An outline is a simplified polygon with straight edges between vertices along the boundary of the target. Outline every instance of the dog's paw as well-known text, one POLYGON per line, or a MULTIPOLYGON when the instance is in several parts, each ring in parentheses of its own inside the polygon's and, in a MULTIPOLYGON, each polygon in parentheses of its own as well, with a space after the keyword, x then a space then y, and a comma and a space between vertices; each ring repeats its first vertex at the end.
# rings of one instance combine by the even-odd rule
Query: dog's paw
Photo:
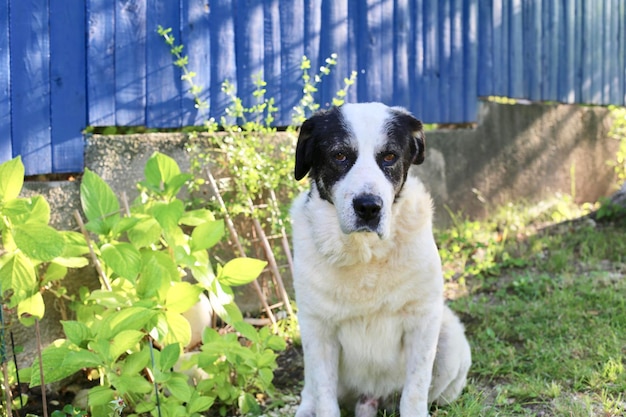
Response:
POLYGON ((355 410, 355 417, 375 417, 378 412, 379 402, 378 398, 371 397, 362 395, 356 405, 355 410))

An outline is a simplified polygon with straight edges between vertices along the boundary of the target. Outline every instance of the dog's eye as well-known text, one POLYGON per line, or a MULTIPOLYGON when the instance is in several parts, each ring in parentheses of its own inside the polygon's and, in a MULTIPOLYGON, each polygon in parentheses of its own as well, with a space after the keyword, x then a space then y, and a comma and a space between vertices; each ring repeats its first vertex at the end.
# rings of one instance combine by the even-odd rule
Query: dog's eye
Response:
POLYGON ((396 162, 398 158, 397 155, 396 155, 392 153, 388 153, 383 156, 383 163, 386 165, 392 165, 396 162))
POLYGON ((347 160, 347 156, 343 153, 339 152, 334 155, 334 159, 338 162, 344 162, 347 160))

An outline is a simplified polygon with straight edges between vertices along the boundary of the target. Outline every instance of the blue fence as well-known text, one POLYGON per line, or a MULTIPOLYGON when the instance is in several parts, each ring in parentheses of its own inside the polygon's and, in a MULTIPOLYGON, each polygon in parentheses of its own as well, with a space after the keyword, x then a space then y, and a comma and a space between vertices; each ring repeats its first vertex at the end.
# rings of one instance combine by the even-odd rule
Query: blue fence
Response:
POLYGON ((289 124, 293 107, 301 96, 301 58, 306 55, 317 69, 331 53, 337 53, 338 64, 320 86, 317 99, 327 104, 353 69, 358 72, 357 82, 348 92, 347 101, 380 101, 405 106, 427 123, 450 123, 475 121, 478 97, 496 95, 542 101, 625 105, 626 2, 619 0, 375 0, 351 1, 319 0, 120 0, 50 1, 28 0, 0 0, 0 161, 22 154, 28 174, 83 171, 83 129, 87 126, 122 126, 175 127, 200 124, 209 116, 220 116, 229 103, 220 83, 229 79, 244 100, 252 100, 253 76, 260 73, 267 82, 267 95, 275 98, 278 105, 277 124, 289 124), (210 115, 198 113, 168 49, 156 30, 158 25, 172 28, 172 34, 184 47, 197 84, 205 87, 202 96, 210 105, 210 115))

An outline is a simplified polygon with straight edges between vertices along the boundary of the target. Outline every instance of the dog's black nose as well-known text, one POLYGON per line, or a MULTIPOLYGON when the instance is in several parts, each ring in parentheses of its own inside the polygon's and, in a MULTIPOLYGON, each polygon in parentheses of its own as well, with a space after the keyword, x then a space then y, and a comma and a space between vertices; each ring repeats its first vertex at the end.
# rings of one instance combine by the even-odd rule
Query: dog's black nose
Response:
POLYGON ((354 198, 353 203, 353 207, 355 212, 361 219, 365 221, 369 221, 375 219, 379 217, 383 202, 381 198, 375 195, 367 194, 354 198))

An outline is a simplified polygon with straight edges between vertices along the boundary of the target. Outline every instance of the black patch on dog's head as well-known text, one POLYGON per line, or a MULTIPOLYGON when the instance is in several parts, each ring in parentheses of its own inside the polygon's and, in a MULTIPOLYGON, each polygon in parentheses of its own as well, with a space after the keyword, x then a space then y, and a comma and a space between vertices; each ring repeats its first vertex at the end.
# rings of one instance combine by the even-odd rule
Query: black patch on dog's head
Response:
POLYGON ((410 114, 402 109, 392 108, 391 111, 392 116, 387 124, 388 134, 388 138, 396 138, 396 140, 407 140, 411 151, 407 154, 410 160, 409 164, 420 164, 424 162, 425 156, 425 138, 422 123, 410 114))
POLYGON ((296 150, 296 157, 294 175, 297 181, 308 175, 316 185, 321 197, 331 203, 330 188, 347 173, 356 159, 356 151, 349 142, 352 134, 346 125, 341 112, 336 106, 331 109, 317 112, 303 123, 300 130, 296 150))

